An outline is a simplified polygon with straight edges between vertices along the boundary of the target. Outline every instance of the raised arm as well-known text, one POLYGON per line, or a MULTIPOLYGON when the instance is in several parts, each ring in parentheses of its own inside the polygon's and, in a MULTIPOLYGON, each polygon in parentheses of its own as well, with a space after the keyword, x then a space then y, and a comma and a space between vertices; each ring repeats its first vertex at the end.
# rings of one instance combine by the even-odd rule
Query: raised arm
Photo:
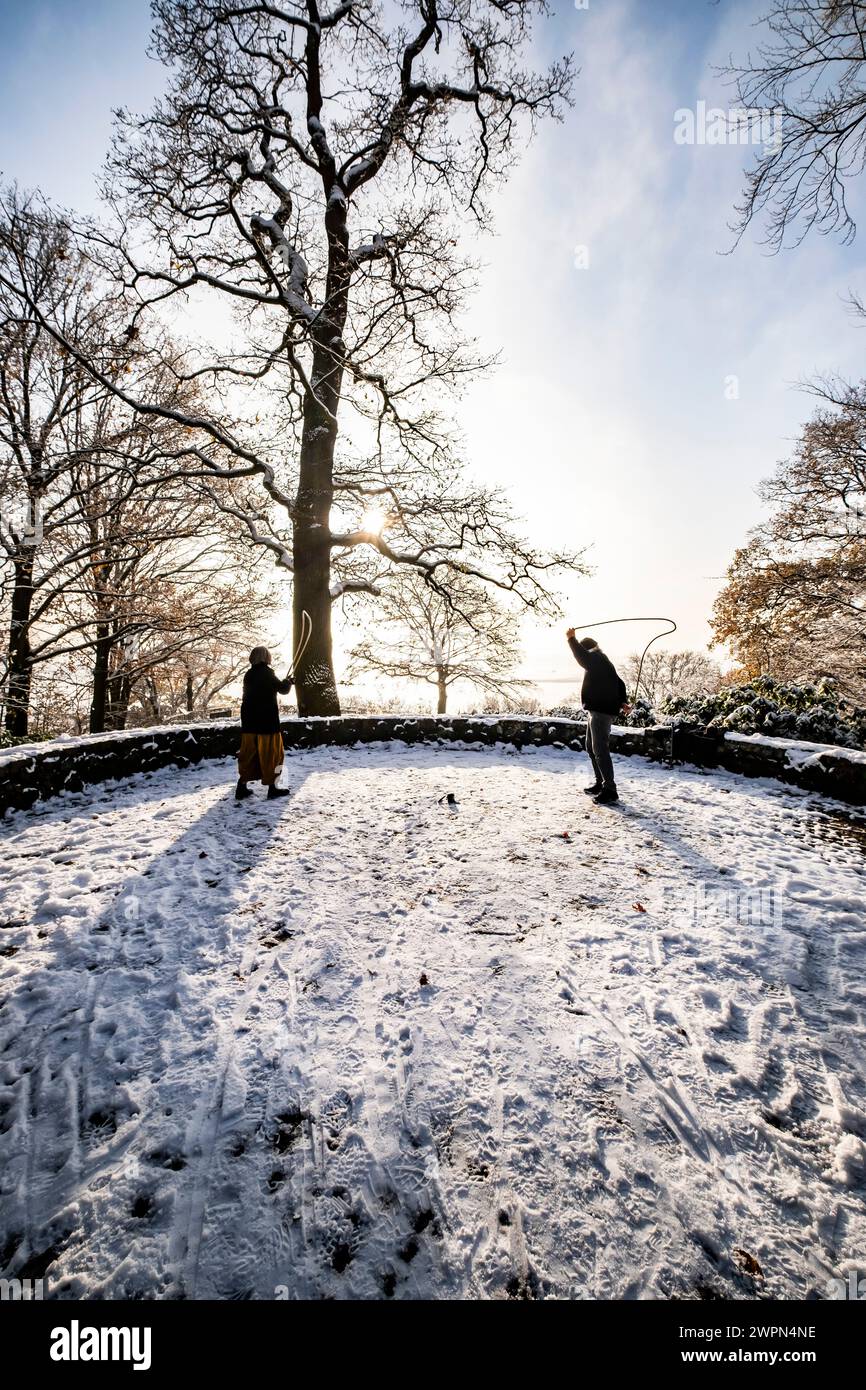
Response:
POLYGON ((580 645, 575 636, 575 628, 570 628, 567 632, 567 637, 568 643, 573 654, 578 663, 583 669, 588 669, 589 665, 588 655, 580 645))

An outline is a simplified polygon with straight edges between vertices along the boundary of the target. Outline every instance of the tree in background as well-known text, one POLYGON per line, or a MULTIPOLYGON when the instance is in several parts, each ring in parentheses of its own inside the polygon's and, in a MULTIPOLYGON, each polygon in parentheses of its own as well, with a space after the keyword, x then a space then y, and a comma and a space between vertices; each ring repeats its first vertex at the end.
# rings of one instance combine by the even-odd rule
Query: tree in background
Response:
POLYGON ((213 702, 232 704, 226 692, 238 683, 248 665, 248 653, 252 646, 259 644, 261 632, 252 627, 241 633, 223 623, 217 638, 199 642, 149 670, 143 685, 143 717, 157 722, 170 721, 180 718, 201 718, 209 716, 213 702))
POLYGON ((374 637, 364 639, 351 653, 352 673, 371 672, 393 678, 425 683, 437 689, 437 714, 446 714, 449 689, 458 681, 468 682, 484 695, 514 699, 527 685, 512 675, 520 656, 515 615, 496 603, 484 585, 465 577, 455 579, 447 592, 440 592, 415 575, 407 575, 389 588, 378 610, 374 637))
MULTIPOLYGON (((749 677, 767 673, 802 680, 831 675, 847 695, 863 699, 866 670, 864 651, 864 489, 863 444, 866 439, 866 389, 832 380, 815 383, 812 390, 834 409, 821 411, 808 426, 792 459, 781 465, 762 493, 775 510, 770 520, 753 531, 746 545, 737 551, 713 613, 716 638, 727 643, 749 677)), ((866 3, 862 0, 775 0, 763 20, 770 36, 745 63, 727 69, 744 107, 775 111, 779 138, 764 149, 748 174, 745 196, 738 210, 739 235, 758 217, 766 218, 768 242, 778 251, 791 239, 798 243, 813 229, 851 241, 857 231, 849 200, 850 186, 866 164, 866 3)), ((855 294, 851 304, 862 317, 866 307, 855 294)))
MULTIPOLYGON (((266 519, 236 507, 236 519, 292 573, 295 639, 305 610, 313 619, 312 640, 297 675, 301 714, 339 714, 331 648, 331 603, 343 593, 377 594, 381 579, 406 566, 446 592, 453 577, 471 574, 543 612, 554 612, 547 574, 574 557, 538 551, 520 537, 504 496, 463 480, 449 397, 484 365, 459 326, 474 269, 459 249, 461 223, 490 224, 485 193, 516 165, 522 130, 562 111, 573 75, 569 58, 536 75, 522 65, 541 0, 421 0, 397 10, 353 0, 323 10, 317 3, 155 0, 154 52, 171 69, 167 94, 148 117, 121 113, 106 191, 122 230, 92 231, 90 252, 125 280, 133 330, 168 301, 212 301, 234 315, 235 339, 199 340, 189 358, 188 376, 208 383, 209 402, 186 415, 191 466, 260 477, 271 508, 266 519)), ((162 407, 121 387, 122 396, 146 413, 162 407)), ((92 369, 87 352, 62 339, 92 369)))
MULTIPOLYGON (((2 696, 7 733, 16 738, 27 735, 34 674, 44 668, 56 686, 75 687, 89 661, 90 731, 123 726, 132 688, 147 672, 225 629, 235 635, 253 626, 253 614, 269 600, 253 590, 252 576, 262 553, 239 542, 224 510, 214 504, 214 483, 206 491, 185 464, 180 477, 176 458, 187 453, 187 427, 169 414, 194 408, 197 387, 180 380, 176 349, 163 337, 155 353, 118 311, 117 301, 89 278, 92 269, 60 216, 39 197, 11 189, 0 195, 0 261, 6 278, 0 293, 0 608, 9 637, 3 664, 2 696), (47 312, 102 365, 100 382, 43 325, 47 312), (111 385, 123 378, 167 413, 143 415, 122 401, 111 385)), ((221 500, 245 503, 243 480, 219 481, 221 500)))
POLYGON ((79 497, 69 476, 70 450, 84 446, 85 423, 110 393, 46 334, 38 318, 43 311, 99 361, 107 373, 113 369, 103 350, 118 329, 109 303, 94 296, 87 262, 65 227, 38 198, 13 188, 0 194, 0 267, 4 273, 0 294, 0 558, 2 562, 2 601, 9 636, 4 659, 3 681, 7 731, 15 735, 26 734, 33 669, 39 659, 33 648, 33 626, 55 595, 56 543, 80 515, 79 497))
POLYGON ((56 610, 64 615, 66 631, 78 620, 93 645, 91 732, 124 727, 131 696, 137 685, 148 682, 154 672, 224 639, 227 651, 254 644, 247 639, 269 607, 270 596, 260 583, 261 554, 232 535, 226 515, 186 482, 177 480, 113 497, 92 484, 84 493, 90 532, 89 565, 77 584, 66 586, 56 610))
POLYGON ((775 0, 762 20, 770 35, 743 64, 726 69, 735 84, 740 104, 748 110, 776 112, 778 139, 767 144, 748 173, 744 199, 737 209, 739 235, 760 215, 766 218, 768 242, 779 250, 790 236, 798 243, 812 229, 852 239, 856 229, 847 195, 848 183, 862 173, 866 156, 866 3, 862 0, 775 0))
POLYGON ((794 680, 813 680, 822 676, 834 677, 843 693, 858 701, 866 695, 866 388, 851 391, 839 410, 821 409, 806 427, 792 455, 762 487, 762 496, 773 509, 769 519, 752 532, 746 545, 736 553, 715 606, 712 624, 716 640, 727 645, 747 676, 768 674, 794 680))
POLYGON ((664 701, 674 696, 713 692, 718 689, 722 679, 722 672, 718 665, 702 652, 694 651, 671 652, 663 651, 648 651, 645 656, 641 670, 641 653, 633 653, 626 660, 622 669, 623 679, 636 696, 645 699, 654 709, 659 709, 664 701), (639 669, 641 677, 640 691, 635 690, 639 669))

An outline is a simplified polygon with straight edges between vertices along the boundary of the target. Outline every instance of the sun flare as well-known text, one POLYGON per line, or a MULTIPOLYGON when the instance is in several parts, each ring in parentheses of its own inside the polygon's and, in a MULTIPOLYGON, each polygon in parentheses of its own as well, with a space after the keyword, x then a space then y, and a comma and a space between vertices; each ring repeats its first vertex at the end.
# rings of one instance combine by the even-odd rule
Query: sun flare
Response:
POLYGON ((366 532, 380 535, 385 528, 388 520, 387 514, 383 510, 376 508, 370 508, 363 516, 361 520, 361 529, 366 532))

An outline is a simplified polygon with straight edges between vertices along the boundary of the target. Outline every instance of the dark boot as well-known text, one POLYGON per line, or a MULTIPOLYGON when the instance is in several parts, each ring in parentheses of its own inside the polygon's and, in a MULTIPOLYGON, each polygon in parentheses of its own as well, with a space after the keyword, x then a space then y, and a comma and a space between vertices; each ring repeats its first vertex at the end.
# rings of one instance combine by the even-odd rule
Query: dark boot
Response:
POLYGON ((291 795, 290 794, 290 788, 280 788, 275 783, 269 786, 267 794, 267 799, 275 799, 291 795))
POLYGON ((609 783, 603 786, 599 794, 594 797, 595 804, 603 805, 616 803, 619 799, 616 787, 614 783, 609 783))
POLYGON ((600 781, 597 781, 591 786, 583 788, 585 795, 596 795, 602 791, 602 784, 600 781))
POLYGON ((235 798, 238 802, 253 795, 252 791, 246 783, 240 780, 238 780, 235 793, 235 798))

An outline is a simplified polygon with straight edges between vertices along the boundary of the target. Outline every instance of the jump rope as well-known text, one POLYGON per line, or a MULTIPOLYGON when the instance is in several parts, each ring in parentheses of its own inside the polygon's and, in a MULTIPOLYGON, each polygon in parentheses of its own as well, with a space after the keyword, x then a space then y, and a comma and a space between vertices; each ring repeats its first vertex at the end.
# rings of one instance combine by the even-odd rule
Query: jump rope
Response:
MULTIPOLYGON (((646 644, 641 655, 634 687, 633 701, 637 700, 641 684, 644 662, 650 647, 657 641, 674 633, 677 629, 676 621, 668 617, 627 617, 575 625, 575 630, 584 631, 617 624, 643 622, 664 623, 668 625, 664 630, 653 635, 646 644)), ((308 612, 303 609, 301 617, 301 627, 298 646, 288 675, 294 680, 297 670, 306 650, 312 635, 312 621, 308 612)))

